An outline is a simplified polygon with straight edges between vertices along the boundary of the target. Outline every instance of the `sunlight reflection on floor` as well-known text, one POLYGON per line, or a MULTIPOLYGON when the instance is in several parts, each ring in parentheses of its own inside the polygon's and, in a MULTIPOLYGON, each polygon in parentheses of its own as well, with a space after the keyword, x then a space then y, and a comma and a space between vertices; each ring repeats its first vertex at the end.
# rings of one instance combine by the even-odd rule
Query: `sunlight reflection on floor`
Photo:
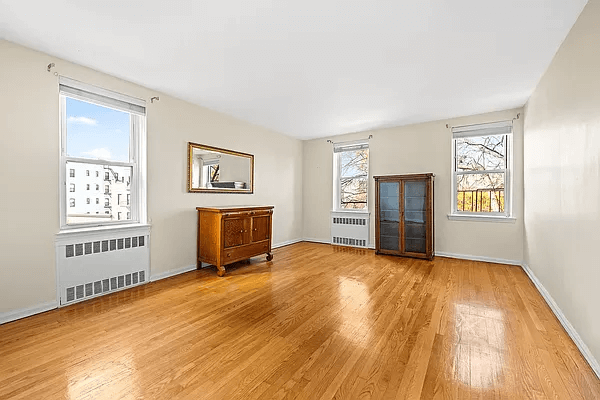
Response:
POLYGON ((70 399, 76 399, 87 398, 93 394, 93 398, 140 398, 141 394, 137 378, 139 372, 137 369, 133 354, 126 351, 120 354, 115 352, 111 352, 105 355, 91 355, 81 362, 74 365, 66 371, 68 382, 68 391, 70 399))
POLYGON ((369 318, 372 313, 370 302, 371 299, 368 287, 363 283, 355 279, 346 277, 338 277, 338 289, 341 302, 349 301, 342 311, 342 322, 338 332, 357 345, 364 346, 364 343, 368 342, 371 336, 369 318))
POLYGON ((504 316, 501 310, 484 306, 480 304, 466 303, 455 304, 455 331, 457 338, 454 349, 454 378, 464 384, 472 387, 487 388, 500 384, 503 376, 504 356, 504 316))

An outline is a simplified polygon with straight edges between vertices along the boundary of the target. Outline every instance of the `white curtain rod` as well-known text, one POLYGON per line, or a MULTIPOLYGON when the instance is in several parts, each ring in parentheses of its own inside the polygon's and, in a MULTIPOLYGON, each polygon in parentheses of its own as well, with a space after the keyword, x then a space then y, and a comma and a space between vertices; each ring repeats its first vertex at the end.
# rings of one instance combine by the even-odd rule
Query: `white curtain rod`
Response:
MULTIPOLYGON (((446 124, 446 128, 462 128, 479 125, 483 125, 487 123, 479 123, 477 124, 471 124, 463 125, 451 126, 448 124, 446 124)), ((521 119, 520 118, 520 113, 517 113, 517 115, 511 119, 509 120, 504 120, 491 122, 493 123, 508 122, 512 122, 515 120, 521 119)))
POLYGON ((364 139, 359 139, 351 141, 343 142, 333 142, 332 140, 328 139, 325 141, 334 145, 339 144, 348 144, 355 143, 363 141, 367 141, 371 139, 373 137, 372 133, 368 138, 364 139))

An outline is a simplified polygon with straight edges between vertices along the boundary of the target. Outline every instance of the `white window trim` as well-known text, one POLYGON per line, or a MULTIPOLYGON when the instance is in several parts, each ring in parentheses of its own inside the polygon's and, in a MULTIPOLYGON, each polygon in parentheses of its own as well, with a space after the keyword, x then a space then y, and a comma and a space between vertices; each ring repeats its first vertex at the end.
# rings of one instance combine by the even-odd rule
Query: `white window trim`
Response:
POLYGON ((451 170, 452 174, 451 197, 451 213, 447 215, 449 220, 464 221, 499 222, 515 223, 517 219, 513 217, 512 212, 513 161, 513 125, 512 121, 500 121, 492 123, 481 124, 452 128, 452 141, 451 170), (506 135, 506 146, 507 146, 505 158, 506 169, 500 170, 491 170, 472 172, 468 172, 468 174, 479 173, 491 173, 498 172, 505 173, 504 198, 505 212, 473 212, 457 211, 457 175, 463 174, 456 171, 456 139, 462 137, 476 137, 489 135, 492 134, 502 134, 506 135), (510 128, 510 132, 500 133, 492 133, 496 129, 504 129, 510 128))
MULTIPOLYGON (((362 213, 368 213, 370 202, 369 196, 370 186, 370 179, 371 175, 370 168, 370 148, 369 151, 369 156, 367 162, 368 173, 367 174, 367 197, 366 206, 361 209, 347 209, 341 208, 341 166, 339 154, 333 151, 333 203, 332 212, 339 212, 362 213)), ((362 140, 358 140, 356 141, 351 141, 335 143, 334 148, 341 148, 356 145, 369 145, 368 141, 362 140)))
POLYGON ((145 107, 145 101, 67 78, 60 76, 58 84, 68 86, 75 90, 64 93, 59 90, 60 132, 60 144, 59 148, 60 154, 59 178, 60 198, 60 232, 67 231, 74 231, 81 232, 89 229, 108 228, 121 228, 125 226, 147 225, 147 196, 146 153, 147 149, 146 116, 138 111, 145 107), (131 191, 131 209, 132 220, 110 221, 99 223, 85 223, 68 225, 65 220, 69 208, 67 202, 68 198, 67 177, 68 172, 67 161, 83 163, 122 166, 132 166, 131 187, 137 189, 131 191), (104 160, 68 157, 66 153, 67 126, 66 119, 66 101, 67 97, 130 113, 132 116, 131 120, 130 151, 130 162, 119 162, 104 160), (85 92, 102 97, 101 101, 76 94, 77 91, 85 92), (123 103, 129 103, 134 106, 132 110, 123 109, 123 103), (115 104, 111 103, 111 99, 115 99, 115 104))

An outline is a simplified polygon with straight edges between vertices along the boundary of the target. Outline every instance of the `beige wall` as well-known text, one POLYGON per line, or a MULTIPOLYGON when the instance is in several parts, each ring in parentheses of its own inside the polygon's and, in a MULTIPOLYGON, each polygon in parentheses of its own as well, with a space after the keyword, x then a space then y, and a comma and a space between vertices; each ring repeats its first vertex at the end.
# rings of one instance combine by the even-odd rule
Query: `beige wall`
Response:
MULTIPOLYGON (((522 213, 523 207, 522 158, 522 118, 514 122, 514 178, 513 213, 516 218, 516 223, 505 223, 473 221, 450 221, 447 217, 451 209, 451 132, 445 125, 456 126, 512 119, 523 110, 516 109, 487 114, 338 136, 328 138, 335 142, 361 139, 373 135, 370 141, 370 177, 377 175, 428 172, 435 173, 435 251, 462 255, 493 258, 520 262, 522 258, 522 213)), ((332 171, 333 157, 331 144, 324 139, 304 141, 303 183, 304 237, 328 241, 330 233, 329 214, 332 208, 333 178, 332 171)), ((369 210, 371 214, 371 242, 374 243, 374 187, 372 177, 369 182, 369 210)))
POLYGON ((529 100, 525 112, 524 154, 525 206, 525 260, 562 310, 596 358, 600 360, 600 321, 598 309, 600 302, 600 254, 596 251, 600 238, 600 0, 590 0, 564 42, 529 100))
POLYGON ((152 226, 151 249, 151 274, 155 274, 191 265, 195 263, 196 220, 195 207, 206 205, 265 204, 275 205, 273 239, 274 244, 300 238, 302 233, 302 143, 297 140, 103 74, 5 41, 0 41, 0 144, 2 151, 0 166, 2 180, 0 202, 0 313, 34 306, 56 299, 54 239, 59 227, 58 167, 59 163, 58 78, 45 70, 48 64, 53 61, 59 74, 97 86, 147 100, 148 150, 148 213, 152 226), (186 145, 190 141, 255 154, 255 194, 191 194, 186 192, 186 145), (160 101, 152 104, 147 99, 160 94, 160 101))

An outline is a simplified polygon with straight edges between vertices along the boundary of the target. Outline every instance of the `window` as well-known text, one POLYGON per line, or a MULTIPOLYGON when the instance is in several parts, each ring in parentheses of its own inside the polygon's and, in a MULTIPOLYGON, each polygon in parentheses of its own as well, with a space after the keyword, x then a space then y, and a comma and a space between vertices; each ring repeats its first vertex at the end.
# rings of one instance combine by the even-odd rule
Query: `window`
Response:
POLYGON ((121 194, 118 194, 117 201, 117 205, 120 205, 121 203, 121 194))
POLYGON ((130 203, 130 194, 127 194, 127 204, 129 207, 130 203))
MULTIPOLYGON (((94 171, 97 178, 104 171, 105 183, 106 207, 111 204, 113 196, 120 196, 130 192, 132 197, 131 205, 125 211, 130 211, 129 222, 145 222, 145 190, 143 186, 145 171, 143 167, 145 156, 145 102, 140 100, 68 79, 60 76, 59 82, 61 121, 61 176, 65 176, 67 170, 70 177, 75 177, 76 169, 90 177, 90 171, 94 171), (133 182, 129 187, 117 183, 119 178, 133 182)), ((101 219, 82 216, 82 212, 68 211, 68 207, 61 206, 61 228, 67 228, 71 226, 92 226, 123 222, 107 211, 111 217, 101 219)), ((66 200, 65 190, 61 189, 61 204, 72 204, 66 200)), ((86 184, 87 191, 94 184, 86 184)), ((68 186, 74 191, 74 183, 68 186)), ((96 183, 96 190, 100 190, 100 185, 96 183)), ((91 199, 87 198, 87 203, 91 204, 91 199)), ((95 204, 99 204, 98 197, 95 204)))
POLYGON ((105 207, 109 207, 110 205, 110 200, 109 198, 105 198, 105 207))
POLYGON ((74 198, 70 198, 69 201, 69 207, 75 207, 75 200, 74 198))
POLYGON ((334 210, 367 210, 369 150, 368 144, 363 142, 358 143, 355 142, 351 143, 342 143, 334 145, 334 210))
POLYGON ((69 187, 69 191, 71 192, 75 192, 75 184, 71 183, 69 187))
POLYGON ((99 204, 99 198, 96 198, 96 204, 99 204))
POLYGON ((87 198, 86 201, 87 204, 90 204, 91 203, 91 199, 89 198, 87 198))
POLYGON ((507 217, 511 216, 510 199, 510 154, 512 142, 512 121, 494 123, 452 128, 453 140, 453 215, 469 215, 507 217))
POLYGON ((118 220, 121 220, 121 212, 118 212, 118 220))

